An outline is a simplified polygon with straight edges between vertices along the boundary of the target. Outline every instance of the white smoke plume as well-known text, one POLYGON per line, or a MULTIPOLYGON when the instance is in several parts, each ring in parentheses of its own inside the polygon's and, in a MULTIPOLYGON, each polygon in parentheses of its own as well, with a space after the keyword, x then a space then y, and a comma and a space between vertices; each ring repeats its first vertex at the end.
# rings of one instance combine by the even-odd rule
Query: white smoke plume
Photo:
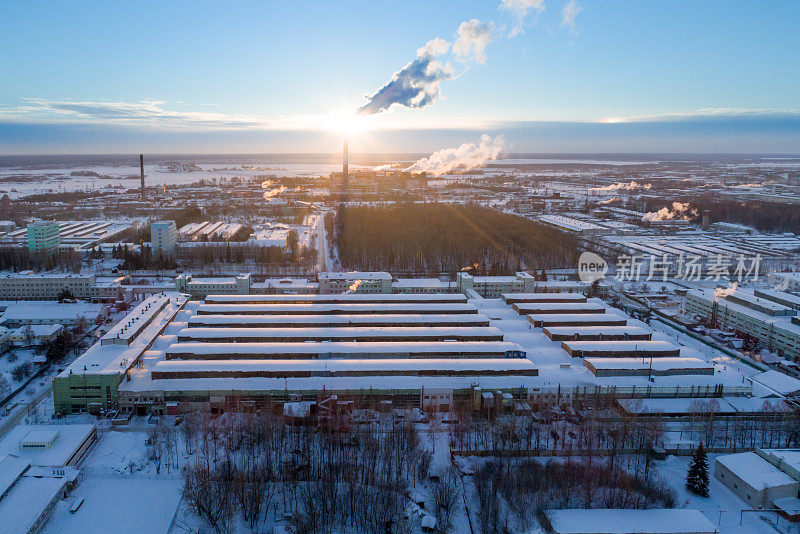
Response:
POLYGON ((448 148, 437 151, 425 158, 421 159, 405 170, 413 172, 425 172, 435 175, 442 175, 455 169, 466 170, 478 167, 488 161, 495 160, 504 148, 504 138, 500 135, 493 138, 487 134, 483 134, 480 139, 480 143, 464 143, 456 148, 448 148))
POLYGON ((529 11, 534 10, 537 15, 542 13, 545 9, 545 4, 544 0, 501 0, 500 9, 510 12, 516 22, 509 34, 509 37, 513 37, 524 32, 523 25, 529 11))
POLYGON ((620 182, 603 187, 595 187, 590 189, 590 191, 616 191, 623 190, 630 191, 638 189, 651 189, 653 185, 649 183, 645 184, 640 184, 634 181, 628 183, 620 182))
POLYGON ((714 294, 715 299, 725 298, 733 294, 737 291, 738 287, 738 282, 734 282, 729 284, 728 288, 724 288, 718 287, 715 289, 714 294))
POLYGON ((457 38, 452 47, 453 53, 461 60, 467 62, 473 60, 482 64, 486 61, 486 55, 485 50, 489 43, 495 38, 494 22, 482 22, 477 19, 473 19, 461 23, 457 32, 457 38))
POLYGON ((362 283, 362 280, 358 279, 353 282, 345 293, 355 293, 358 289, 362 283))
POLYGON ((564 7, 562 11, 561 27, 567 27, 573 37, 577 35, 577 30, 576 19, 578 15, 584 8, 575 1, 577 0, 570 0, 564 7))
POLYGON ((265 198, 264 199, 268 200, 273 198, 277 195, 286 191, 286 187, 282 185, 278 187, 265 192, 263 196, 265 198))
POLYGON ((371 96, 366 104, 359 109, 359 113, 366 114, 374 114, 384 111, 394 104, 398 104, 406 107, 420 109, 432 104, 439 96, 442 81, 453 78, 455 74, 455 70, 451 64, 439 62, 436 58, 448 52, 451 44, 439 37, 430 41, 417 51, 417 57, 402 69, 394 74, 388 83, 371 96))
POLYGON ((613 203, 621 200, 619 197, 612 197, 612 198, 599 201, 598 200, 598 204, 604 205, 613 203))
POLYGON ((689 220, 697 216, 697 210, 691 208, 689 203, 673 202, 671 206, 663 208, 656 212, 649 212, 642 217, 642 221, 654 221, 677 220, 689 220))
POLYGON ((383 164, 385 165, 381 165, 373 167, 372 166, 372 171, 377 172, 387 171, 392 169, 395 165, 396 164, 383 164))

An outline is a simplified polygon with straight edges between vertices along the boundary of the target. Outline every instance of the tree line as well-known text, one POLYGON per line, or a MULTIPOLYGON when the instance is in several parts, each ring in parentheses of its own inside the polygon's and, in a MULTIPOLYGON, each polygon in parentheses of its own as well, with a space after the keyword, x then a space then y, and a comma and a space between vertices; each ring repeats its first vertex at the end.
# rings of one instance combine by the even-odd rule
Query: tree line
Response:
POLYGON ((341 263, 347 269, 357 270, 426 273, 454 273, 467 269, 479 274, 504 275, 524 269, 537 269, 572 266, 577 259, 577 243, 575 237, 524 218, 476 205, 458 205, 438 203, 419 203, 384 206, 339 206, 333 226, 335 239, 341 263))

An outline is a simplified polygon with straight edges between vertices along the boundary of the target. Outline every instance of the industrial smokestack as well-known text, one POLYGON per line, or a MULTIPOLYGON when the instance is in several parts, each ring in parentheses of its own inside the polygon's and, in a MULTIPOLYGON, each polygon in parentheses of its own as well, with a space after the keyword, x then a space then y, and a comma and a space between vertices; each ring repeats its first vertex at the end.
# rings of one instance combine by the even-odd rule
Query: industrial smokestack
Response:
POLYGON ((144 164, 143 159, 143 154, 140 154, 140 168, 141 190, 141 201, 144 202, 146 201, 145 180, 144 164))
POLYGON ((348 170, 349 159, 348 140, 346 136, 343 141, 342 164, 342 174, 343 182, 347 182, 349 177, 348 170))

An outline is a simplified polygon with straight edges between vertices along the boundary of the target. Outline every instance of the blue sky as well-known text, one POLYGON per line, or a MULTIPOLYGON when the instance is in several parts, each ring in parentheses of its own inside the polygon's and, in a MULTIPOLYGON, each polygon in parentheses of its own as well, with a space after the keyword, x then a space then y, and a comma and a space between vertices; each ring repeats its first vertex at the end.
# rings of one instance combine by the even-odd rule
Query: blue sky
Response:
POLYGON ((361 122, 372 130, 355 136, 354 150, 427 151, 476 138, 483 132, 506 134, 511 150, 541 152, 800 152, 800 31, 800 2, 542 0, 507 0, 529 6, 524 20, 497 1, 401 2, 213 2, 172 0, 168 2, 3 2, 0 7, 0 153, 187 151, 235 152, 334 151, 340 117, 361 106, 433 38, 457 44, 460 24, 473 20, 494 24, 479 46, 459 55, 454 47, 432 59, 451 70, 436 86, 433 102, 419 110, 396 105, 361 122))

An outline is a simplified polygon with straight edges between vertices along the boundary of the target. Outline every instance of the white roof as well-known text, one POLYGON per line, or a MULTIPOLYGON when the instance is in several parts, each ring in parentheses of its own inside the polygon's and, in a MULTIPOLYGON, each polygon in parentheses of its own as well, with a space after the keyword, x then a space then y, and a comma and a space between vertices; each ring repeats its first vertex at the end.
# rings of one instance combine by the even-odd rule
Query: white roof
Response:
POLYGON ((101 315, 104 309, 104 305, 79 302, 75 303, 64 303, 45 301, 22 301, 8 306, 3 315, 3 320, 16 322, 44 320, 66 322, 83 317, 92 320, 101 315))
POLYGON ((278 314, 361 313, 378 313, 382 311, 400 313, 404 312, 411 313, 428 311, 432 313, 467 313, 476 311, 476 307, 472 304, 443 302, 445 303, 345 303, 323 304, 202 304, 198 309, 198 314, 220 314, 224 313, 245 314, 278 314))
POLYGON ((674 534, 697 533, 714 533, 718 529, 699 510, 687 509, 564 509, 562 510, 551 510, 547 513, 554 531, 558 534, 674 534))
POLYGON ((759 490, 795 483, 796 485, 796 480, 776 467, 754 452, 745 452, 734 454, 718 456, 716 461, 724 466, 754 489, 759 490))
POLYGON ((0 523, 4 532, 15 533, 29 532, 45 509, 67 482, 67 478, 41 477, 31 477, 25 476, 20 479, 0 502, 0 523))
POLYGON ((630 340, 608 341, 576 341, 568 340, 561 343, 573 350, 588 351, 605 351, 610 352, 627 351, 635 351, 644 353, 656 351, 660 351, 679 350, 680 347, 667 341, 653 340, 630 340))
POLYGON ((222 371, 226 372, 257 371, 262 370, 278 372, 327 372, 331 373, 353 371, 391 371, 450 370, 462 372, 467 371, 485 372, 492 371, 525 371, 535 369, 534 363, 525 358, 438 359, 434 358, 421 358, 419 359, 371 359, 289 360, 166 360, 157 362, 152 370, 160 372, 222 371))
POLYGON ((562 336, 565 335, 577 335, 581 336, 596 335, 621 335, 625 334, 634 335, 638 335, 652 333, 652 330, 648 328, 629 325, 617 326, 607 326, 600 325, 596 326, 573 326, 547 327, 543 328, 554 335, 562 336))
POLYGON ((0 455, 9 454, 22 458, 37 466, 63 466, 95 427, 91 424, 69 424, 67 425, 20 425, 13 428, 0 442, 0 455), (25 441, 27 435, 32 431, 55 431, 59 432, 59 437, 50 448, 40 449, 19 449, 19 441, 25 441))
POLYGON ((48 428, 36 428, 31 430, 30 430, 20 442, 21 443, 49 443, 58 437, 59 433, 58 429, 48 428))
POLYGON ((455 353, 479 353, 517 351, 522 350, 516 343, 504 342, 410 342, 319 342, 297 343, 221 343, 181 342, 172 344, 167 350, 167 355, 172 354, 218 355, 235 354, 391 354, 411 353, 415 354, 448 352, 455 353))
POLYGON ((27 460, 11 454, 0 457, 0 497, 4 494, 25 471, 31 465, 27 460))
POLYGON ((205 314, 190 317, 188 322, 189 326, 206 325, 252 324, 258 325, 306 324, 310 327, 316 325, 368 326, 375 324, 430 324, 445 323, 452 324, 457 323, 466 325, 471 324, 488 324, 489 319, 485 315, 475 314, 378 314, 358 315, 340 314, 318 315, 255 315, 229 314, 221 315, 205 314))
POLYGON ((464 303, 468 301, 465 295, 458 293, 406 294, 378 294, 342 293, 340 294, 322 294, 300 295, 287 294, 265 295, 210 295, 205 298, 205 303, 209 304, 216 303, 220 304, 229 303, 333 303, 345 303, 349 302, 360 303, 376 303, 380 302, 393 303, 434 302, 449 302, 464 303))
POLYGON ((311 338, 327 338, 331 339, 344 338, 396 337, 401 338, 438 337, 445 339, 449 336, 479 337, 484 336, 502 336, 502 332, 497 327, 400 327, 351 327, 287 328, 249 328, 245 327, 225 328, 183 328, 178 333, 178 339, 214 339, 283 338, 301 341, 311 338))
POLYGON ((620 369, 641 370, 650 368, 660 371, 678 369, 706 369, 713 368, 713 365, 697 358, 685 357, 664 357, 662 358, 647 359, 639 358, 585 358, 584 361, 590 363, 595 369, 620 369))
POLYGON ((392 275, 387 272, 323 272, 318 275, 319 280, 327 279, 334 280, 355 280, 359 279, 374 280, 392 280, 392 275))
POLYGON ((791 377, 778 371, 772 370, 755 375, 751 378, 754 384, 761 385, 766 395, 777 393, 783 395, 791 395, 800 392, 800 380, 791 377))

